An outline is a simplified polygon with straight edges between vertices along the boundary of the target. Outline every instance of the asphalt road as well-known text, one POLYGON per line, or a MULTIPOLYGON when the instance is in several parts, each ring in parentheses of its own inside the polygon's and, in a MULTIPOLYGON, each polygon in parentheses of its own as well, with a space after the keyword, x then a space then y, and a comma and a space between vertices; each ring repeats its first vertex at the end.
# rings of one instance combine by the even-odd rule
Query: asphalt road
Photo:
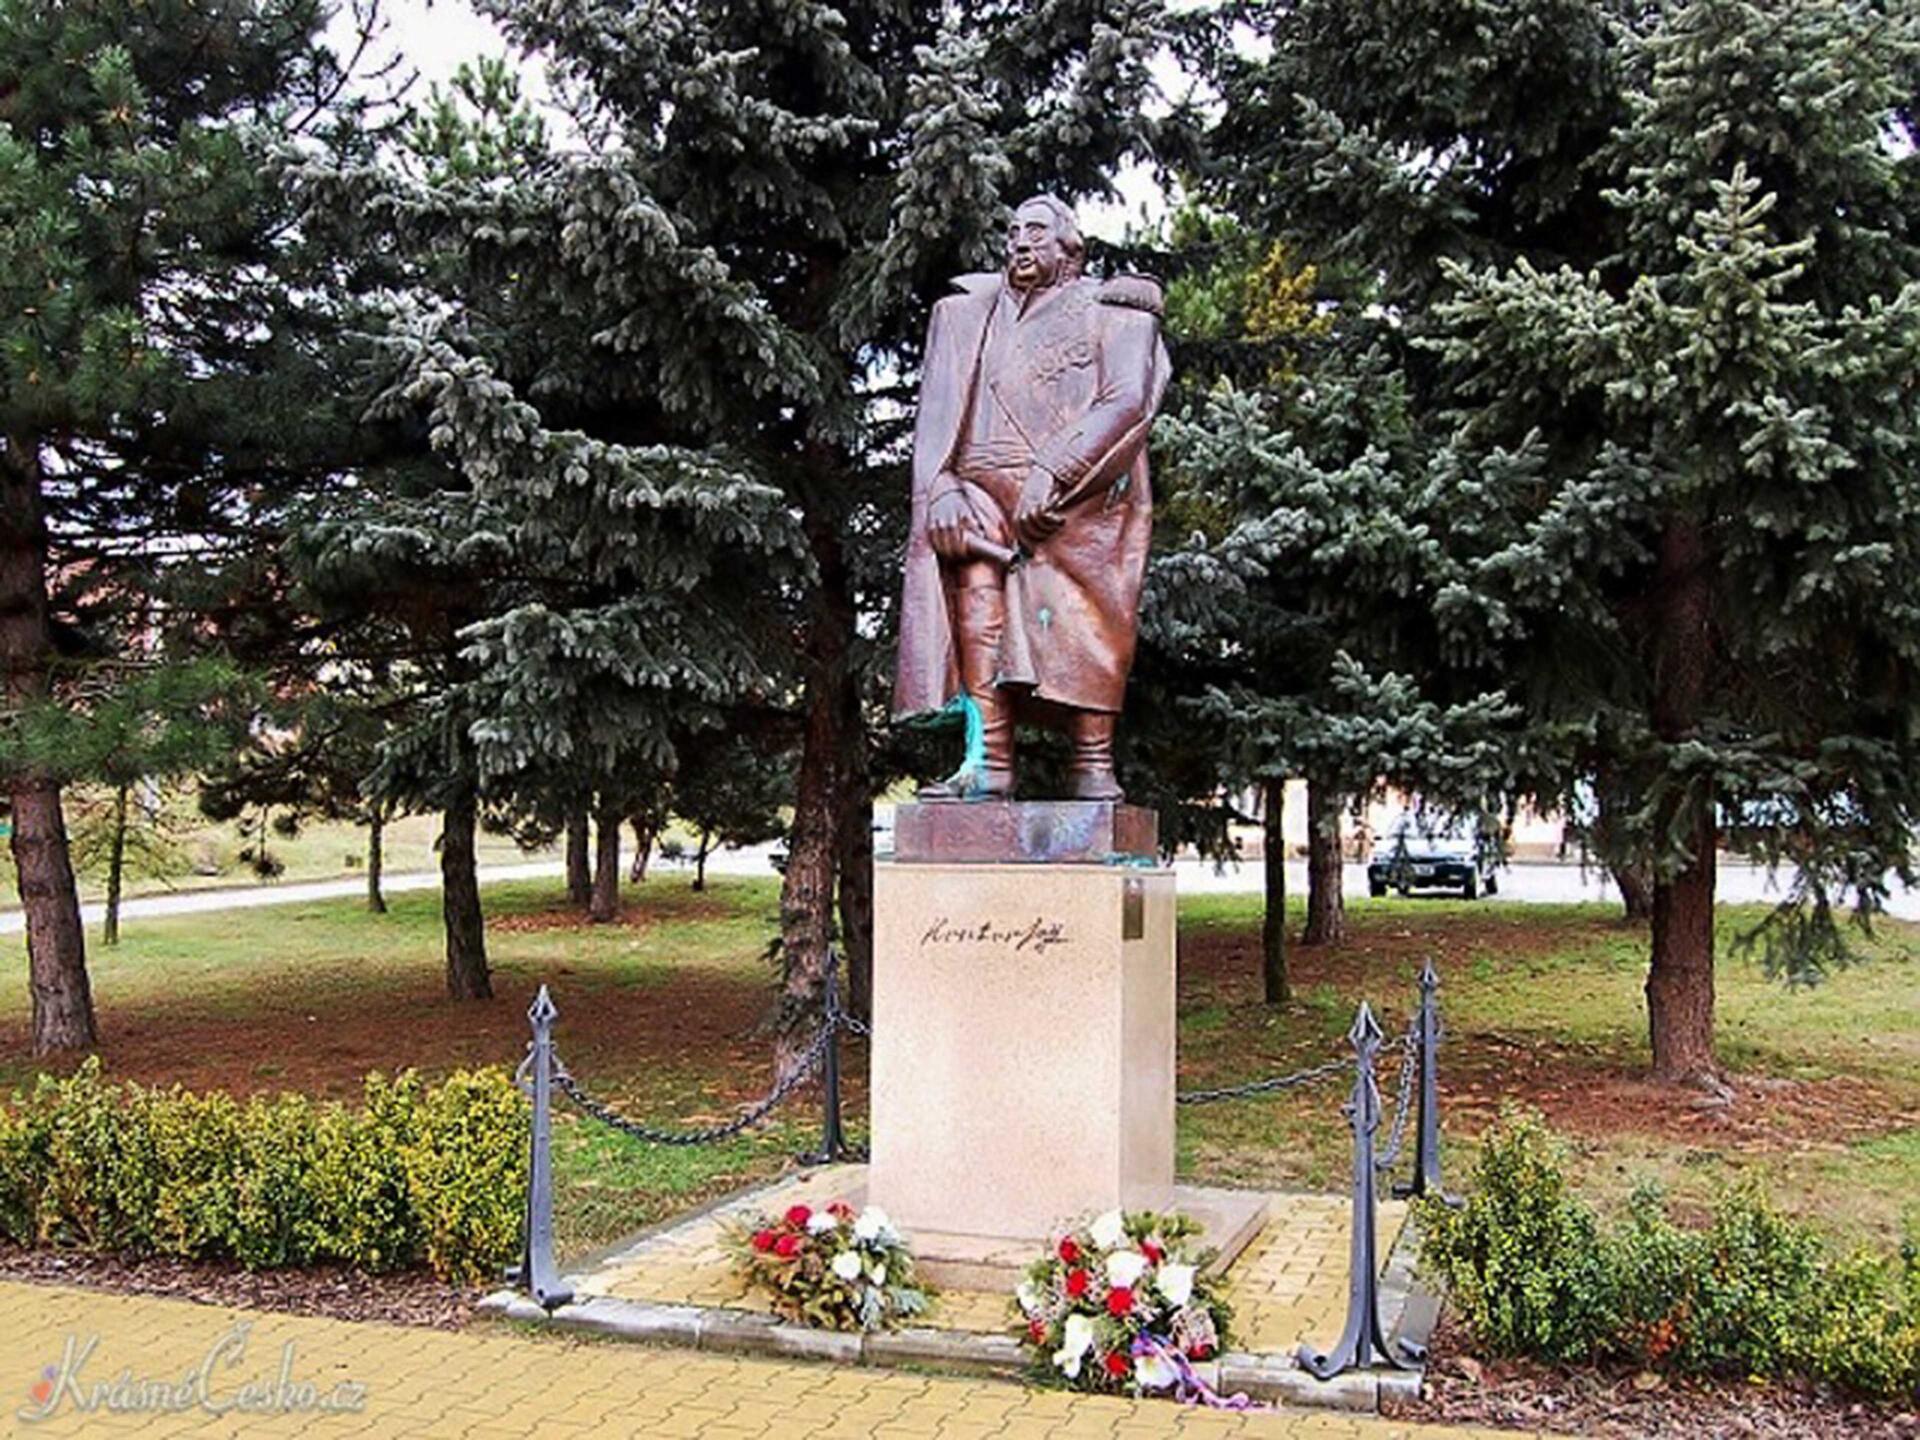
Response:
MULTIPOLYGON (((194 891, 131 898, 123 903, 123 919, 204 913, 362 896, 365 879, 350 877, 316 882, 265 882, 244 888, 194 891)), ((1569 864, 1519 863, 1499 872, 1499 899, 1528 903, 1617 902, 1617 891, 1603 873, 1569 864)), ((1182 893, 1254 892, 1263 884, 1258 863, 1218 869, 1203 862, 1184 860, 1176 865, 1182 893)), ((1716 889, 1720 903, 1765 902, 1780 899, 1782 889, 1759 867, 1722 861, 1716 889)), ((708 871, 718 874, 771 875, 770 845, 711 856, 708 871)), ((563 866, 555 859, 481 868, 482 883, 560 875, 563 866)), ((388 875, 384 883, 388 894, 439 887, 440 876, 434 871, 388 875)), ((1895 890, 1887 909, 1898 918, 1920 920, 1920 893, 1895 890)), ((1365 903, 1367 888, 1364 866, 1349 863, 1344 872, 1345 893, 1365 903)), ((1304 862, 1289 862, 1286 875, 1290 893, 1305 894, 1306 878, 1304 862)), ((16 911, 0 915, 0 935, 21 933, 24 917, 16 911)), ((98 924, 103 908, 97 903, 82 907, 86 923, 98 924)), ((655 874, 673 875, 674 867, 655 858, 655 874)))
MULTIPOLYGON (((1526 903, 1618 902, 1618 891, 1604 871, 1571 864, 1521 862, 1498 871, 1499 899, 1526 903)), ((1783 898, 1788 877, 1775 878, 1758 866, 1727 861, 1723 856, 1717 872, 1716 896, 1719 903, 1774 903, 1783 898)), ((1182 893, 1256 891, 1262 883, 1258 865, 1241 865, 1219 874, 1200 862, 1183 861, 1176 866, 1182 893)), ((1920 891, 1906 892, 1897 886, 1888 901, 1888 913, 1903 919, 1920 919, 1920 891)), ((1343 889, 1348 897, 1359 897, 1363 903, 1368 895, 1365 866, 1357 864, 1344 866, 1343 889)), ((1304 893, 1306 870, 1303 862, 1288 863, 1287 882, 1290 893, 1304 893)))
MULTIPOLYGON (((149 917, 225 911, 366 895, 365 877, 348 877, 335 880, 308 882, 261 882, 242 888, 198 890, 133 897, 122 902, 122 921, 149 917)), ((562 862, 550 860, 480 868, 482 883, 562 874, 562 862)), ((382 888, 388 894, 440 887, 439 872, 427 871, 385 875, 382 888)), ((20 933, 24 928, 24 915, 17 910, 0 915, 0 935, 20 933)), ((97 902, 82 905, 83 920, 89 925, 100 923, 105 908, 97 902)))

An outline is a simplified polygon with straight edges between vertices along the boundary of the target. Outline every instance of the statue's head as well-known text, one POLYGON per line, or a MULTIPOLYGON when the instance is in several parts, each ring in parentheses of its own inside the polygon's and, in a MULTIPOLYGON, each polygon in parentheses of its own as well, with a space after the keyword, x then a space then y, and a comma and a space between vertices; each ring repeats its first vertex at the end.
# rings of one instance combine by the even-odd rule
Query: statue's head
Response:
POLYGON ((1084 258, 1084 242, 1072 209, 1054 196, 1042 195, 1025 200, 1014 212, 1007 235, 1007 274, 1009 283, 1017 289, 1044 289, 1079 276, 1084 258))

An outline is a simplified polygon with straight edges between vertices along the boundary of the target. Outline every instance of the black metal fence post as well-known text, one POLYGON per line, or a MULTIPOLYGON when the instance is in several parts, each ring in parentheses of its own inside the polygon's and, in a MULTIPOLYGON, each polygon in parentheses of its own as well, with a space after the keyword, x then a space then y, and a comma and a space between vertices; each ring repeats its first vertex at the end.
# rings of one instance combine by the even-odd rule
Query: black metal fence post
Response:
POLYGON ((1402 1358, 1396 1355, 1386 1340, 1379 1313, 1375 1178, 1373 1138, 1381 1119, 1380 1099, 1373 1069, 1382 1034, 1369 1005, 1363 1000, 1348 1036, 1355 1049, 1355 1077, 1350 1102, 1344 1107, 1354 1134, 1353 1182, 1348 1313, 1343 1333, 1330 1352, 1317 1352, 1305 1344, 1297 1351, 1300 1364, 1318 1379, 1328 1380, 1350 1368, 1369 1366, 1379 1360, 1398 1367, 1420 1358, 1420 1347, 1401 1341, 1402 1358))
POLYGON ((533 1032, 529 1055, 532 1106, 531 1147, 524 1254, 519 1280, 536 1301, 549 1312, 573 1300, 573 1291, 560 1279, 553 1253, 553 1188, 551 1142, 551 1103, 554 1061, 552 1025, 558 1010, 543 984, 528 1012, 533 1032))
POLYGON ((1429 956, 1419 981, 1421 994, 1417 1033, 1419 1057, 1418 1123, 1414 1172, 1410 1183, 1394 1186, 1395 1197, 1438 1196, 1450 1204, 1458 1203, 1445 1192, 1441 1176, 1437 1066, 1440 1032, 1437 992, 1440 980, 1429 956))
POLYGON ((799 1163, 810 1165, 825 1164, 857 1158, 853 1148, 847 1143, 842 1126, 839 1058, 840 1034, 845 1018, 841 1012, 838 985, 838 954, 829 947, 824 992, 825 1024, 832 1031, 826 1037, 823 1061, 824 1118, 822 1143, 818 1151, 798 1156, 799 1163))

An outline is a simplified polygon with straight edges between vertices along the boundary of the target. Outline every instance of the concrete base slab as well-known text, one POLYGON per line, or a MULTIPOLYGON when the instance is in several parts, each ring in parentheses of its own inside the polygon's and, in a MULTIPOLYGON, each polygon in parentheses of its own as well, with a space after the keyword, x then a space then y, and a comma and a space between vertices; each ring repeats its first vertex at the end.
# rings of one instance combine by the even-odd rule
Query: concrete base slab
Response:
MULTIPOLYGON (((908 1233, 917 1265, 932 1284, 945 1290, 1011 1292, 1026 1270, 1043 1253, 1031 1237, 998 1237, 917 1229, 908 1233)), ((1207 1268, 1222 1274, 1260 1232, 1268 1216, 1268 1199, 1263 1193, 1176 1185, 1171 1208, 1197 1221, 1204 1227, 1200 1246, 1217 1252, 1207 1268)))
MULTIPOLYGON (((1012 1331, 1011 1282, 974 1288, 947 1282, 922 1324, 885 1334, 837 1334, 790 1325, 767 1313, 765 1300, 741 1286, 720 1240, 723 1227, 800 1202, 819 1207, 836 1198, 858 1205, 866 1194, 867 1170, 854 1164, 801 1172, 746 1190, 634 1236, 584 1262, 564 1276, 579 1298, 549 1314, 514 1291, 501 1291, 480 1303, 481 1312, 512 1321, 648 1344, 873 1366, 940 1370, 1014 1379, 1024 1368, 1024 1354, 1012 1331)), ((1219 1247, 1223 1289, 1235 1312, 1233 1349, 1199 1370, 1223 1394, 1244 1393, 1256 1401, 1360 1411, 1376 1411, 1383 1397, 1417 1395, 1422 1370, 1366 1369, 1321 1382, 1297 1364, 1293 1353, 1302 1342, 1324 1347, 1339 1333, 1346 1305, 1349 1204, 1345 1196, 1242 1192, 1188 1186, 1178 1188, 1178 1208, 1208 1224, 1209 1243, 1219 1247)), ((1377 1211, 1380 1249, 1389 1256, 1380 1278, 1382 1320, 1391 1338, 1426 1342, 1438 1312, 1437 1300, 1418 1285, 1413 1273, 1414 1238, 1405 1203, 1386 1200, 1377 1211)), ((1039 1253, 1029 1244, 1005 1258, 1022 1267, 1039 1253)), ((927 1251, 916 1242, 915 1253, 924 1266, 927 1251)))

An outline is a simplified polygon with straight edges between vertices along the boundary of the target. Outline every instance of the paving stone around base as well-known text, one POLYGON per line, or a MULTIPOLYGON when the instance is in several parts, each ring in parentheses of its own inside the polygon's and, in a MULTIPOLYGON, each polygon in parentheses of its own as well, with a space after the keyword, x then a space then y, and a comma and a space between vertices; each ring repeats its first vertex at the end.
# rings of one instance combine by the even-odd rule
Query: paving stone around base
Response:
MULTIPOLYGON (((1014 1316, 1010 1293, 943 1290, 921 1326, 868 1336, 837 1334, 779 1322, 764 1299, 749 1292, 734 1271, 724 1245, 724 1230, 756 1214, 776 1215, 795 1203, 820 1208, 834 1199, 864 1193, 864 1166, 838 1164, 787 1176, 625 1241, 568 1275, 577 1301, 548 1315, 530 1300, 507 1290, 488 1298, 482 1308, 503 1316, 646 1342, 862 1364, 996 1374, 1018 1373, 1025 1360, 1011 1332, 1014 1316)), ((1201 1369, 1225 1392, 1244 1391, 1255 1398, 1349 1410, 1377 1410, 1381 1392, 1418 1384, 1418 1371, 1358 1371, 1320 1382, 1299 1367, 1294 1357, 1300 1345, 1327 1348, 1340 1336, 1347 1310, 1350 1200, 1347 1196, 1280 1192, 1268 1195, 1268 1224, 1226 1270, 1224 1293, 1233 1308, 1236 1351, 1201 1369)), ((1389 1337, 1424 1342, 1438 1308, 1414 1284, 1406 1203, 1385 1200, 1378 1209, 1378 1251, 1390 1257, 1381 1279, 1382 1320, 1389 1337)))
MULTIPOLYGON (((12 1434, 81 1439, 136 1434, 144 1440, 222 1436, 294 1440, 474 1440, 487 1435, 555 1440, 644 1437, 648 1440, 868 1440, 891 1435, 938 1440, 1138 1440, 1176 1435, 1214 1440, 1517 1440, 1512 1432, 1436 1428, 1357 1415, 1293 1410, 1179 1411, 1165 1401, 1070 1394, 972 1378, 640 1346, 558 1343, 497 1328, 458 1333, 233 1309, 178 1300, 34 1284, 0 1283, 0 1372, 17 1377, 12 1434), (175 1397, 180 1378, 205 1374, 214 1402, 229 1404, 244 1383, 275 1384, 283 1374, 327 1392, 348 1384, 357 1392, 355 1407, 332 1415, 293 1409, 242 1413, 175 1397), (27 1419, 28 1386, 76 1346, 85 1348, 85 1390, 128 1374, 149 1408, 80 1408, 65 1394, 47 1417, 27 1419), (156 1403, 146 1381, 161 1382, 156 1403)), ((600 1299, 579 1308, 631 1304, 600 1299)), ((948 1368, 916 1359, 916 1369, 948 1368)))

